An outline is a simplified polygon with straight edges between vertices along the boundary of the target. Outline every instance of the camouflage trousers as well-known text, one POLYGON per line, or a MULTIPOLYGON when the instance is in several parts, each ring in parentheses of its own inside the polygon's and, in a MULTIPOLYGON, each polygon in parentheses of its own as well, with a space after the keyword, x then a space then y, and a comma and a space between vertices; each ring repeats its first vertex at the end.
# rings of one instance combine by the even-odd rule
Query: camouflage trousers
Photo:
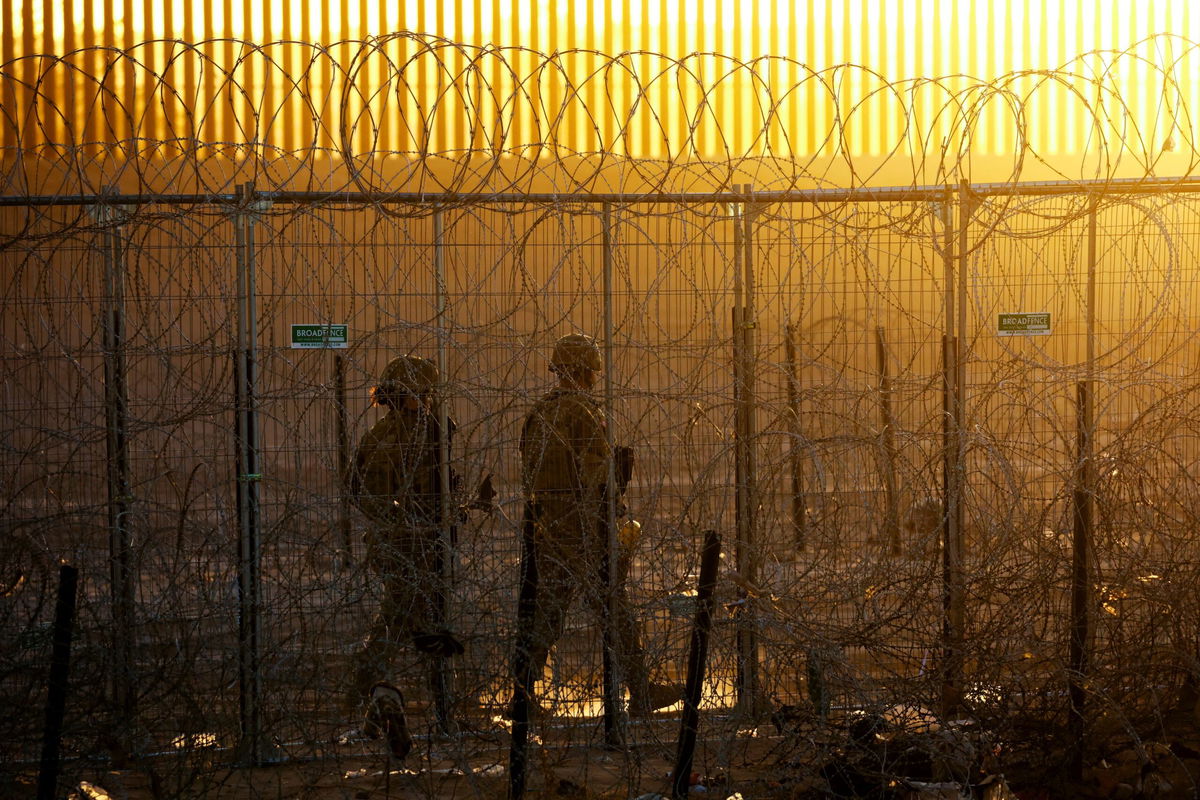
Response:
POLYGON ((444 555, 438 528, 393 528, 368 533, 367 559, 372 571, 380 578, 382 590, 379 609, 361 645, 354 655, 354 691, 359 698, 367 697, 374 682, 388 678, 392 660, 400 646, 410 643, 415 635, 436 630, 444 626, 447 597, 442 571, 444 555))
POLYGON ((569 608, 579 597, 594 619, 602 625, 611 624, 615 642, 617 666, 630 692, 632 706, 647 696, 649 680, 639 628, 622 580, 610 586, 606 558, 608 543, 600 528, 598 509, 567 496, 539 497, 533 549, 538 578, 535 608, 532 623, 530 662, 535 681, 542 676, 551 649, 563 634, 569 608))

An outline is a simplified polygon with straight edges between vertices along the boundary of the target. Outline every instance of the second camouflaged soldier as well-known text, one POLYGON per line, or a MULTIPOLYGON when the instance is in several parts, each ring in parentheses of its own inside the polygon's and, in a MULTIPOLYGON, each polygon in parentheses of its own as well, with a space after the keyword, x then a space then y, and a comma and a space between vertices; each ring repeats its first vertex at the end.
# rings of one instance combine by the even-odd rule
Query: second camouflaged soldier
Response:
POLYGON ((532 621, 529 660, 535 682, 542 674, 551 648, 562 635, 569 606, 578 594, 597 620, 605 620, 611 608, 619 669, 629 689, 631 714, 644 715, 682 699, 677 687, 650 683, 639 631, 622 583, 610 586, 604 567, 607 562, 606 511, 610 453, 603 411, 590 393, 601 369, 600 351, 591 337, 573 333, 556 341, 550 365, 560 384, 537 403, 525 420, 520 443, 523 491, 534 512, 533 554, 537 572, 536 602, 532 621))
MULTIPOLYGON (((375 404, 388 410, 363 437, 345 480, 351 498, 372 523, 366 535, 368 564, 382 579, 382 595, 379 612, 354 660, 354 693, 367 707, 367 732, 385 734, 394 756, 401 759, 411 746, 403 711, 403 698, 397 688, 386 681, 393 648, 406 640, 431 657, 430 670, 435 696, 439 692, 438 671, 444 668, 435 659, 462 653, 462 646, 444 627, 446 592, 442 569, 449 543, 442 541, 442 504, 441 434, 432 399, 440 377, 435 364, 418 356, 403 356, 390 361, 372 392, 375 404)), ((447 445, 454 425, 448 420, 447 445)))

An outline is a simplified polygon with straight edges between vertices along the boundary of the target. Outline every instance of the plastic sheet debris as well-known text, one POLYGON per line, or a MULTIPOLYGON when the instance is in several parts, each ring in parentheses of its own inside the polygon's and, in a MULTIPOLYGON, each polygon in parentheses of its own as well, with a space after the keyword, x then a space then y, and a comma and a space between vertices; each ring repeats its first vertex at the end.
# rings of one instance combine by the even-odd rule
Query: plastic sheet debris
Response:
POLYGON ((104 788, 86 781, 81 781, 75 790, 68 795, 69 800, 113 800, 112 795, 107 792, 104 788))
POLYGON ((835 750, 819 771, 833 794, 846 797, 871 796, 882 791, 899 797, 952 799, 981 796, 974 788, 989 771, 984 769, 984 759, 991 751, 981 739, 977 725, 969 720, 942 721, 932 711, 915 704, 897 704, 878 710, 860 710, 847 718, 847 738, 843 746, 835 750))
POLYGON ((366 732, 359 727, 355 727, 338 734, 335 738, 335 742, 339 745, 345 746, 365 742, 371 740, 366 732))
POLYGON ((965 793, 960 784, 944 782, 938 783, 928 783, 913 781, 907 783, 906 800, 969 800, 972 795, 965 793))
POLYGON ((197 749, 214 747, 218 746, 218 736, 214 733, 195 733, 193 734, 181 734, 175 737, 171 741, 171 746, 176 749, 197 749))

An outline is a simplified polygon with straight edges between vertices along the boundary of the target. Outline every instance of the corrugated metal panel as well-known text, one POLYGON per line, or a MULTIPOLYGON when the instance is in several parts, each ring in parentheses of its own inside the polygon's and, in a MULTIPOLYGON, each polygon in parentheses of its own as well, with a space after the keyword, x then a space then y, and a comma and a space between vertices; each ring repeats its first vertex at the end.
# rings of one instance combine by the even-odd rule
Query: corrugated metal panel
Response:
MULTIPOLYGON (((343 122, 353 125, 355 150, 460 150, 491 147, 496 99, 511 100, 519 79, 538 106, 522 105, 503 142, 507 146, 536 145, 546 139, 546 123, 563 114, 557 146, 573 151, 608 150, 655 157, 832 153, 843 147, 854 155, 884 154, 895 147, 907 125, 935 144, 950 131, 957 100, 978 100, 984 81, 1010 76, 978 114, 969 149, 982 155, 1014 152, 1018 127, 1005 98, 1024 102, 1029 136, 1039 154, 1074 153, 1089 148, 1091 73, 1116 63, 1121 95, 1102 98, 1108 113, 1130 112, 1149 146, 1167 139, 1171 111, 1200 106, 1200 70, 1195 52, 1173 66, 1179 86, 1166 86, 1150 65, 1171 65, 1186 54, 1188 41, 1159 39, 1135 47, 1137 59, 1100 55, 1078 62, 1056 79, 1018 72, 1066 65, 1074 55, 1100 48, 1125 48, 1152 33, 1170 31, 1200 41, 1200 17, 1187 0, 1092 2, 1088 0, 816 0, 809 4, 715 0, 583 0, 569 17, 564 4, 543 0, 372 3, 356 0, 315 3, 290 0, 98 0, 3 0, 2 60, 33 53, 61 54, 94 44, 129 49, 149 39, 179 35, 185 41, 209 40, 193 55, 167 45, 135 48, 143 69, 126 63, 103 79, 114 95, 105 103, 106 123, 97 112, 96 86, 63 69, 51 69, 40 114, 41 129, 25 130, 25 143, 74 137, 92 141, 191 134, 185 110, 159 111, 147 103, 155 72, 180 57, 168 76, 172 86, 195 105, 202 139, 229 143, 286 131, 280 147, 313 142, 313 111, 298 94, 312 93, 328 146, 341 146, 333 134, 343 122), (506 48, 500 56, 446 46, 425 52, 402 82, 393 67, 416 52, 415 42, 396 41, 381 51, 348 43, 332 49, 333 63, 309 47, 280 45, 252 55, 251 48, 284 39, 329 43, 406 30, 434 32, 467 45, 506 48), (844 121, 844 142, 827 138, 839 114, 844 121), (238 92, 220 70, 229 69, 250 92, 238 92), (347 88, 337 70, 361 65, 347 88), (430 119, 428 144, 413 119, 430 119), (639 53, 610 64, 602 55, 639 53), (403 123, 383 124, 388 115, 403 115, 403 123), (841 63, 867 68, 829 71, 841 63), (936 84, 911 81, 947 76, 936 84)), ((28 60, 7 71, 27 88, 5 85, 3 103, 11 115, 27 108, 43 65, 28 60)), ((109 58, 91 52, 76 66, 101 76, 109 58)))

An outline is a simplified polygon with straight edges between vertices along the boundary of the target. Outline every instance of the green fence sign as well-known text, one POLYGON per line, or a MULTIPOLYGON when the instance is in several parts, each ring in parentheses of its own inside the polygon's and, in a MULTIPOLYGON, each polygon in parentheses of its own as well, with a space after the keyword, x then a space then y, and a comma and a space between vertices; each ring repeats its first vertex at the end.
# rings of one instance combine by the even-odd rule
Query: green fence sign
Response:
POLYGON ((1000 336, 1033 335, 1049 335, 1051 331, 1051 316, 1049 312, 1037 312, 1033 313, 1003 313, 999 314, 998 332, 1000 336))
POLYGON ((291 347, 295 349, 311 349, 344 348, 348 347, 347 338, 348 326, 344 324, 291 324, 291 347))

